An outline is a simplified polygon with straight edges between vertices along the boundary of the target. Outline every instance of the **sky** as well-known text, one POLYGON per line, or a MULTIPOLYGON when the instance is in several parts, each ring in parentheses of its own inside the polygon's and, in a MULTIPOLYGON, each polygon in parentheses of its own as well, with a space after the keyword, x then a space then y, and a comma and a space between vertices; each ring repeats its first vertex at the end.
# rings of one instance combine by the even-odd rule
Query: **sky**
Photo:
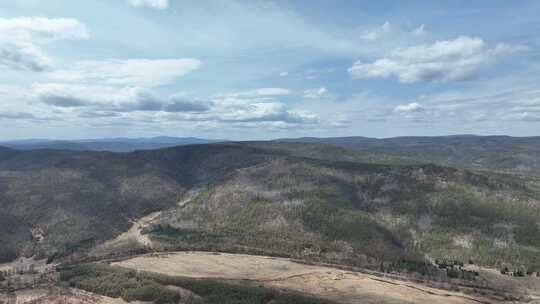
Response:
POLYGON ((343 136, 385 137, 463 134, 529 136, 540 134, 540 1, 458 1, 403 1, 307 0, 303 1, 229 0, 188 1, 176 0, 0 0, 0 140, 31 138, 69 139, 114 137, 189 136, 218 139, 245 140, 308 136, 326 137, 343 136))

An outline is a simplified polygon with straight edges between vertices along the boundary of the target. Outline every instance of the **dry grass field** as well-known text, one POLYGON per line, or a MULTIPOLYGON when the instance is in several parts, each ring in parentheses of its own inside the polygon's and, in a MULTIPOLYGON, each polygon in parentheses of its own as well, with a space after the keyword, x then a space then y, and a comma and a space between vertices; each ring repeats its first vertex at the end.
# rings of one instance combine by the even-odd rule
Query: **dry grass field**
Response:
MULTIPOLYGON (((0 294, 0 304, 126 304, 129 303, 120 299, 115 299, 76 289, 67 289, 54 287, 49 289, 33 289, 21 290, 11 294, 0 294)), ((139 302, 131 302, 131 304, 136 304, 139 302)))
POLYGON ((300 264, 287 259, 258 256, 233 254, 219 254, 203 252, 181 252, 171 254, 143 256, 115 263, 112 265, 173 276, 197 278, 208 278, 232 280, 246 280, 258 283, 266 287, 283 289, 308 294, 342 303, 383 303, 387 304, 408 303, 428 304, 437 303, 446 304, 493 303, 490 300, 454 292, 432 288, 409 282, 405 282, 354 272, 325 267, 300 264))

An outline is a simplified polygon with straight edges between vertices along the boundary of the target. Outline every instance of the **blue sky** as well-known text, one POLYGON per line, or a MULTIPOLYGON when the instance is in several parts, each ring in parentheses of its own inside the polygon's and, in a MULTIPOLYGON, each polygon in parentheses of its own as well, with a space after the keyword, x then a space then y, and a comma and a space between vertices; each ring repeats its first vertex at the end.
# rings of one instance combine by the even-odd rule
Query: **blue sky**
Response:
POLYGON ((84 138, 161 135, 237 139, 262 139, 304 136, 351 136, 389 137, 406 135, 503 134, 519 136, 540 135, 540 40, 539 1, 250 1, 111 0, 72 1, 0 0, 0 131, 3 139, 32 138, 84 138))

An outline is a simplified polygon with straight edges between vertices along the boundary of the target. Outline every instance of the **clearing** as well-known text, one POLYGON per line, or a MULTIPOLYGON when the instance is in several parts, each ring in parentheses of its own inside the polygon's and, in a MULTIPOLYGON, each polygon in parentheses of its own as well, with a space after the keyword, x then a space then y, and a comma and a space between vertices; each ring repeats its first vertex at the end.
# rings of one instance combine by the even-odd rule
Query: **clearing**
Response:
MULTIPOLYGON (((146 228, 151 226, 161 214, 163 211, 158 211, 149 214, 137 220, 133 221, 131 228, 127 231, 119 235, 115 238, 104 243, 98 246, 98 248, 116 248, 120 246, 128 244, 131 242, 137 243, 141 245, 146 248, 153 249, 153 245, 151 240, 147 234, 143 234, 142 231, 146 228)), ((177 203, 178 206, 182 207, 188 203, 198 194, 198 190, 196 189, 188 192, 183 200, 177 203)))
MULTIPOLYGON (((124 301, 121 299, 114 299, 109 297, 98 295, 78 289, 68 288, 51 287, 46 289, 32 289, 22 290, 8 294, 0 293, 0 304, 79 304, 127 304, 129 303, 124 301)), ((142 304, 141 302, 130 302, 129 304, 142 304)))
POLYGON ((269 288, 284 289, 311 295, 343 303, 383 303, 388 304, 407 303, 430 304, 434 303, 447 304, 497 303, 492 300, 460 293, 433 288, 415 283, 395 280, 362 273, 321 266, 307 265, 295 262, 288 259, 249 255, 200 252, 178 252, 174 253, 146 255, 114 263, 111 265, 174 276, 197 278, 208 278, 228 280, 239 280, 255 282, 269 288))

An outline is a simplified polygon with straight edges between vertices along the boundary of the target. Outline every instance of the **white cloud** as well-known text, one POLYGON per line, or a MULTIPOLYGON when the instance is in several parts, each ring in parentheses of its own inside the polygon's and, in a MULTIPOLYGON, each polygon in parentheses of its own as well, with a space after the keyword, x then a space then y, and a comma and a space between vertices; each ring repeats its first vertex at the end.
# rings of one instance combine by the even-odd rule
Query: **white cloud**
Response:
POLYGON ((285 96, 291 94, 290 90, 284 88, 271 87, 267 88, 262 88, 246 91, 230 93, 218 94, 217 93, 216 97, 264 97, 285 96))
POLYGON ((55 71, 47 75, 52 79, 56 81, 84 81, 97 82, 115 85, 124 85, 154 87, 173 83, 178 78, 200 68, 202 62, 196 59, 190 58, 180 58, 176 59, 155 59, 157 60, 145 59, 111 60, 95 61, 88 61, 80 62, 70 69, 55 71))
POLYGON ((6 44, 0 42, 0 67, 10 68, 16 70, 25 70, 39 72, 52 68, 53 60, 43 53, 41 49, 35 45, 27 42, 5 43, 6 44))
POLYGON ((391 32, 392 28, 389 22, 387 20, 385 23, 378 28, 372 30, 364 31, 362 35, 359 37, 363 40, 368 41, 374 41, 380 39, 383 35, 391 32))
POLYGON ((419 103, 413 102, 412 103, 401 105, 396 106, 393 110, 394 113, 410 113, 421 112, 425 110, 419 103))
POLYGON ((19 18, 0 18, 0 67, 3 67, 18 70, 26 70, 40 72, 51 68, 54 61, 45 54, 39 46, 57 40, 68 40, 87 39, 89 35, 85 25, 74 19, 60 18, 53 19, 41 17, 21 17, 19 18))
POLYGON ((327 93, 327 89, 323 87, 320 88, 312 89, 305 90, 304 93, 303 97, 305 98, 312 99, 316 99, 321 97, 327 93))
POLYGON ((392 28, 389 22, 387 20, 381 27, 382 31, 386 32, 390 32, 392 28))
POLYGON ((122 89, 106 86, 93 86, 77 85, 54 83, 38 83, 32 85, 31 90, 36 99, 46 104, 58 107, 71 108, 93 106, 102 106, 103 108, 112 109, 127 104, 136 103, 141 100, 143 96, 149 96, 149 91, 134 87, 120 88, 122 89))
POLYGON ((155 9, 164 9, 168 8, 169 4, 169 0, 126 0, 126 2, 130 5, 134 7, 147 7, 155 9))
POLYGON ((518 113, 513 113, 503 116, 504 121, 505 120, 518 121, 529 122, 540 122, 540 113, 530 112, 520 112, 518 113))
POLYGON ((375 31, 368 31, 366 32, 365 32, 361 35, 361 39, 368 41, 372 41, 377 40, 380 36, 379 32, 375 31))
POLYGON ((291 92, 287 89, 279 88, 262 88, 254 91, 255 94, 262 96, 280 96, 289 95, 290 93, 291 92))
POLYGON ((284 77, 289 75, 290 74, 286 71, 282 72, 279 74, 279 76, 284 77))
POLYGON ((24 17, 20 17, 18 18, 12 18, 8 19, 4 18, 0 18, 0 33, 3 35, 9 35, 11 39, 28 41, 36 39, 55 40, 65 40, 88 39, 89 35, 86 26, 75 19, 67 18, 24 17))
POLYGON ((501 56, 526 49, 522 46, 513 46, 505 44, 499 44, 494 48, 488 48, 481 38, 461 36, 453 40, 438 41, 430 45, 423 45, 397 49, 385 57, 378 59, 372 63, 356 62, 348 71, 352 77, 364 79, 375 78, 389 78, 393 76, 403 83, 428 82, 443 82, 468 80, 476 77, 481 68, 495 61, 501 56))
POLYGON ((425 29, 425 25, 423 23, 422 25, 412 31, 412 34, 415 36, 422 36, 428 33, 427 32, 425 29))
POLYGON ((240 122, 281 122, 289 124, 298 124, 315 123, 317 120, 317 116, 313 114, 299 111, 289 110, 285 104, 277 102, 256 103, 258 102, 235 107, 232 110, 216 111, 215 115, 217 120, 225 122, 239 123, 240 122))
POLYGON ((52 83, 34 84, 31 89, 35 99, 42 103, 59 108, 89 108, 93 111, 126 112, 133 112, 137 111, 150 112, 157 112, 157 111, 174 113, 181 112, 205 112, 209 110, 211 103, 202 101, 192 100, 178 96, 172 96, 168 98, 162 98, 156 95, 151 90, 135 87, 127 87, 119 88, 107 86, 95 86, 71 85, 52 83))
MULTIPOLYGON (((222 127, 242 128, 267 127, 271 129, 280 129, 316 125, 319 121, 318 116, 308 112, 296 109, 292 109, 285 103, 276 101, 263 95, 268 94, 283 94, 287 92, 273 88, 264 88, 251 91, 255 94, 264 94, 251 97, 234 98, 228 97, 205 101, 194 99, 190 99, 184 95, 175 95, 167 97, 163 97, 151 90, 139 87, 125 87, 106 85, 101 85, 54 83, 37 83, 32 86, 28 95, 28 100, 33 104, 33 108, 39 108, 50 113, 62 113, 63 117, 76 121, 83 119, 106 123, 123 124, 131 123, 138 124, 172 124, 184 122, 197 122, 207 124, 216 124, 222 127)), ((5 87, 6 93, 14 89, 5 87)), ((3 89, 0 85, 0 94, 3 89)), ((15 114, 9 116, 16 118, 15 114)))

